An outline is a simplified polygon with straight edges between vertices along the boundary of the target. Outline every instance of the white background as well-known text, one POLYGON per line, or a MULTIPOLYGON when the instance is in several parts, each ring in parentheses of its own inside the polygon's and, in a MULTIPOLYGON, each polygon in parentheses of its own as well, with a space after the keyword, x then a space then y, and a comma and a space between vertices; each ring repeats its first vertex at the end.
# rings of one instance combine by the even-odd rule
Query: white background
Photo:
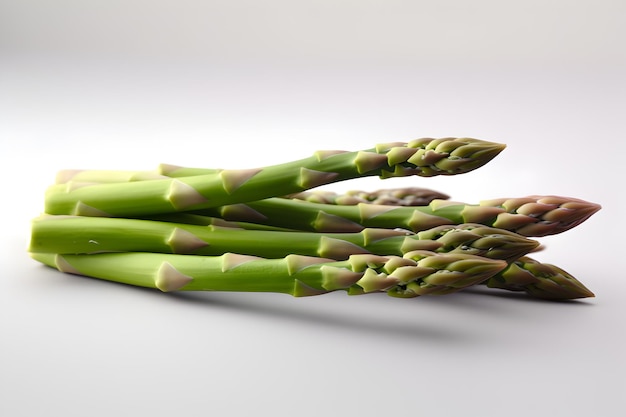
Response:
POLYGON ((626 388, 625 284, 623 242, 626 81, 626 3, 620 0, 536 1, 341 1, 158 1, 0 0, 0 155, 3 174, 0 309, 0 414, 4 416, 248 415, 539 416, 624 416, 626 388), (272 294, 168 294, 61 274, 38 265, 26 255, 30 219, 42 212, 44 192, 58 170, 68 168, 151 169, 159 163, 226 168, 256 167, 307 157, 317 149, 366 149, 377 143, 425 137, 469 136, 508 144, 507 149, 488 165, 464 176, 437 178, 367 179, 326 187, 338 191, 419 185, 440 190, 463 202, 543 193, 572 196, 603 204, 603 209, 584 224, 564 234, 540 240, 548 249, 534 257, 569 270, 597 294, 595 299, 563 303, 537 301, 517 294, 477 290, 444 297, 401 300, 381 295, 349 297, 342 293, 302 299, 272 294))

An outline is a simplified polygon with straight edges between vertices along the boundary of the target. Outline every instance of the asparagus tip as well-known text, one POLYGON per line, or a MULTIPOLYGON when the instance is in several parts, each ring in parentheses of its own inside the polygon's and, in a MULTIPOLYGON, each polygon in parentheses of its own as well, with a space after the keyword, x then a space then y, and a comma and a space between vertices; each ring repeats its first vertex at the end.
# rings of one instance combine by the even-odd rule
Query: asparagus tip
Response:
POLYGON ((595 294, 591 291, 572 275, 559 267, 549 264, 541 263, 529 257, 522 257, 514 262, 505 270, 490 279, 486 282, 487 286, 494 288, 500 288, 515 291, 523 291, 532 296, 538 298, 554 300, 563 300, 595 297, 595 294))

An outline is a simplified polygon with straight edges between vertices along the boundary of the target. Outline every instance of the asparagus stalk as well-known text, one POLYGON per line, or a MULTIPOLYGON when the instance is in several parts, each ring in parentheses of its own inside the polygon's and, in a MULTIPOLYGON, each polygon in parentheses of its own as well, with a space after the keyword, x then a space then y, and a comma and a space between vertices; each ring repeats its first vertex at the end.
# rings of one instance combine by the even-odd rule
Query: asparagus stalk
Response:
MULTIPOLYGON (((449 195, 425 188, 411 187, 391 189, 382 189, 371 192, 359 190, 352 190, 342 194, 323 190, 305 191, 283 197, 287 198, 325 204, 352 205, 363 203, 404 206, 420 206, 429 204, 434 199, 448 199, 449 195)), ((202 175, 219 173, 223 169, 209 169, 180 167, 171 165, 161 164, 157 171, 128 171, 106 170, 63 170, 57 173, 56 184, 115 183, 152 180, 157 179, 178 178, 184 176, 202 175)))
POLYGON ((401 206, 424 206, 437 199, 442 200, 447 200, 449 196, 440 192, 424 188, 408 187, 409 188, 385 189, 378 190, 371 192, 357 190, 349 191, 344 194, 340 194, 330 191, 315 190, 298 193, 287 196, 288 198, 323 204, 349 205, 366 204, 371 204, 401 206))
POLYGON ((381 205, 361 204, 354 206, 342 206, 276 198, 220 207, 198 211, 197 214, 224 218, 225 220, 251 222, 293 229, 320 232, 357 232, 365 228, 402 228, 416 232, 442 225, 470 223, 478 223, 515 232, 528 237, 539 237, 563 232, 583 222, 600 209, 600 205, 573 198, 553 196, 531 196, 523 198, 506 198, 483 201, 478 204, 470 204, 440 200, 433 200, 428 206, 402 207, 381 205))
POLYGON ((369 293, 384 292, 392 296, 408 298, 424 295, 445 295, 484 281, 507 266, 503 260, 492 260, 467 254, 439 254, 428 251, 416 250, 399 257, 362 254, 353 255, 346 261, 336 261, 322 258, 292 255, 279 259, 265 259, 257 257, 228 253, 218 256, 205 256, 147 253, 111 253, 84 255, 66 255, 43 253, 31 254, 34 259, 63 272, 81 275, 138 286, 157 288, 163 291, 185 290, 263 292, 273 292, 290 294, 294 296, 311 296, 338 290, 344 290, 353 295, 369 293))
MULTIPOLYGON (((448 199, 449 195, 425 188, 411 187, 392 189, 382 189, 371 192, 359 190, 352 190, 342 194, 330 191, 318 190, 295 193, 284 197, 287 198, 325 204, 354 205, 361 203, 407 206, 417 206, 426 205, 436 199, 448 199)), ((81 183, 112 183, 129 182, 173 178, 220 173, 223 169, 190 168, 161 164, 157 171, 128 171, 106 170, 63 170, 57 173, 56 184, 81 183)))
POLYGON ((199 226, 146 220, 71 216, 47 216, 33 220, 29 252, 69 254, 85 254, 103 252, 148 252, 205 255, 219 255, 228 252, 271 258, 281 258, 291 254, 313 256, 343 260, 354 254, 402 255, 420 249, 441 252, 464 253, 509 261, 515 260, 537 248, 538 242, 510 232, 475 224, 437 227, 417 234, 410 234, 405 231, 382 229, 365 229, 357 233, 326 234, 322 233, 270 231, 235 229, 212 226, 199 226))
POLYGON ((485 164, 504 149, 504 145, 468 138, 450 138, 436 139, 424 138, 405 143, 378 144, 374 149, 356 152, 338 151, 319 151, 309 158, 262 168, 238 170, 221 170, 217 173, 147 181, 99 184, 71 182, 51 186, 46 193, 46 212, 50 214, 65 214, 95 216, 130 217, 214 207, 286 195, 303 191, 322 185, 354 178, 369 176, 377 176, 384 178, 414 175, 422 176, 451 175, 471 171, 485 164))
POLYGON ((523 291, 534 297, 546 299, 559 300, 594 297, 594 294, 573 276, 564 270, 551 264, 541 263, 529 257, 524 256, 513 262, 505 269, 483 283, 491 288, 498 288, 513 291, 523 291))

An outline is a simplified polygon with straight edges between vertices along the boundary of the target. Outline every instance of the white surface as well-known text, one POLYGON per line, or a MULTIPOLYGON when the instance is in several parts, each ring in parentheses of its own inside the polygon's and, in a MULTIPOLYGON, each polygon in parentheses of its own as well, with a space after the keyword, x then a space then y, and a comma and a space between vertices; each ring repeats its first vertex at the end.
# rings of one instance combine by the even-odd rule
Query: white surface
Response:
POLYGON ((626 7, 622 1, 388 1, 244 2, 38 1, 0 2, 0 156, 4 174, 2 214, 0 317, 0 416, 223 415, 318 415, 621 416, 626 411, 625 304, 621 217, 626 209, 622 190, 624 145, 626 7), (58 170, 66 168, 150 169, 160 163, 231 168, 267 165, 305 156, 318 149, 362 149, 379 142, 404 141, 423 136, 469 136, 506 143, 509 147, 487 166, 463 176, 431 179, 363 180, 332 186, 338 190, 420 185, 448 192, 454 199, 472 202, 490 198, 534 194, 568 195, 600 203, 604 209, 575 230, 543 240, 548 249, 535 257, 562 267, 579 277, 598 297, 581 302, 552 303, 482 290, 439 298, 400 300, 384 296, 348 297, 341 293, 304 299, 268 294, 166 294, 66 275, 41 267, 26 256, 30 219, 42 210, 44 192, 58 170))

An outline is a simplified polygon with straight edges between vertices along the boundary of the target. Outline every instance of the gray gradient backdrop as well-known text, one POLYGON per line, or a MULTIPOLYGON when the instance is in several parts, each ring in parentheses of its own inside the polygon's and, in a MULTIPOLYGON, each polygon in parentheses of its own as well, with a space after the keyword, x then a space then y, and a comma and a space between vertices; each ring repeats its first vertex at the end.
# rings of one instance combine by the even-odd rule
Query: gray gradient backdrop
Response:
POLYGON ((0 416, 272 415, 277 416, 363 415, 414 416, 620 416, 626 413, 625 307, 626 293, 622 239, 624 142, 626 98, 626 2, 620 0, 536 1, 274 1, 0 0, 0 161, 3 167, 0 311, 0 416), (379 142, 404 141, 423 136, 469 136, 506 143, 509 147, 489 165, 464 176, 432 179, 362 180, 327 187, 338 191, 415 185, 439 189, 462 201, 541 194, 569 195, 601 203, 604 210, 567 234, 541 239, 548 249, 535 257, 561 266, 583 280, 598 296, 593 300, 552 304, 500 292, 472 291, 447 297, 400 300, 383 296, 349 297, 342 293, 305 299, 269 294, 167 294, 65 275, 39 266, 26 255, 29 221, 42 210, 44 191, 61 168, 150 169, 159 163, 234 168, 255 167, 303 157, 318 149, 362 149, 379 142))

